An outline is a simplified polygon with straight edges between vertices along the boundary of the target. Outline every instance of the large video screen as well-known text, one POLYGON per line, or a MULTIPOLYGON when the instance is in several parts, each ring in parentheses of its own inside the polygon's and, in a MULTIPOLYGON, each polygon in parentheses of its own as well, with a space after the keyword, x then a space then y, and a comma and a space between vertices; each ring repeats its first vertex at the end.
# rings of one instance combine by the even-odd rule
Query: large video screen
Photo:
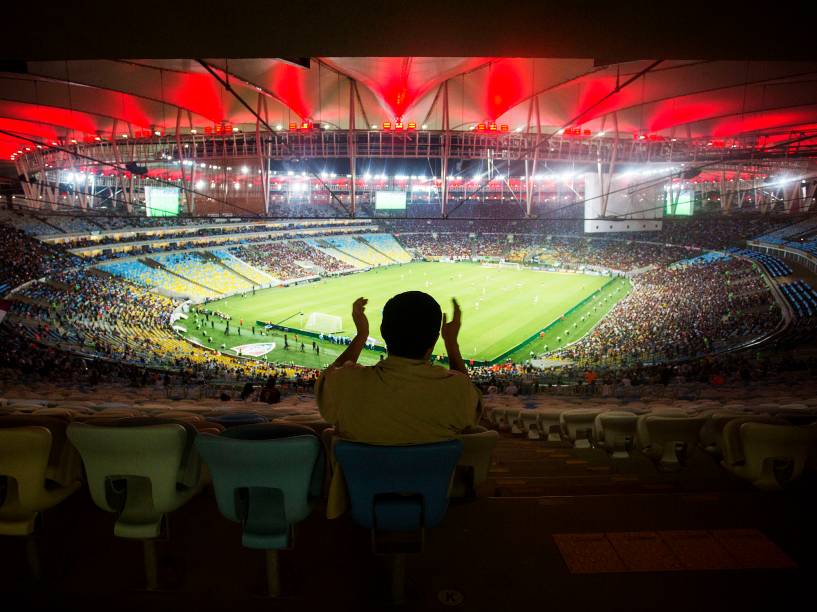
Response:
POLYGON ((406 192, 402 191, 377 191, 375 194, 375 210, 406 210, 406 192))
POLYGON ((157 217, 178 216, 180 207, 180 192, 179 188, 173 187, 157 187, 145 186, 146 213, 150 217, 157 217))
POLYGON ((693 215, 694 209, 694 194, 690 191, 681 191, 680 193, 672 192, 667 193, 665 215, 685 216, 689 216, 693 215))
POLYGON ((600 178, 597 173, 589 173, 584 176, 585 182, 585 233, 648 231, 660 231, 662 227, 664 197, 663 182, 656 180, 652 180, 630 173, 615 174, 611 177, 607 173, 600 178), (602 186, 602 179, 609 187, 605 210, 602 186))

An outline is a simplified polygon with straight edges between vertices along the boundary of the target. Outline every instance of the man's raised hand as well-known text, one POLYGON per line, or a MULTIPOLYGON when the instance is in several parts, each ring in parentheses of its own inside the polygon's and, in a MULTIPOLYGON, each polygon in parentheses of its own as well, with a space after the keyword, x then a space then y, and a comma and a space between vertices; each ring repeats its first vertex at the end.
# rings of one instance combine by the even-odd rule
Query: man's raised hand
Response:
POLYGON ((368 339, 369 333, 369 323, 365 311, 368 300, 362 297, 356 300, 353 304, 352 311, 352 316, 356 329, 356 335, 364 339, 368 339))
POLYGON ((444 342, 446 346, 453 345, 457 345, 457 339, 461 324, 461 309, 456 299, 452 297, 453 311, 453 315, 451 320, 449 323, 446 313, 443 313, 442 327, 441 332, 444 342))

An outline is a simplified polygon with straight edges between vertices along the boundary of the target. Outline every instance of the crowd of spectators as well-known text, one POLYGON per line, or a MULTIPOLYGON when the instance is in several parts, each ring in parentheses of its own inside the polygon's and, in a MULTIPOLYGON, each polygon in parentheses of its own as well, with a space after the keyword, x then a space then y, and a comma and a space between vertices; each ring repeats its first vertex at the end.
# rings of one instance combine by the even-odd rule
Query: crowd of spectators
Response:
POLYGON ((290 243, 281 241, 282 242, 270 242, 249 246, 242 246, 230 249, 230 252, 239 258, 281 280, 287 280, 306 277, 313 274, 296 262, 310 259, 299 250, 295 251, 289 247, 290 243))
POLYGON ((28 281, 46 276, 66 268, 82 264, 80 258, 72 256, 57 248, 47 245, 28 236, 24 231, 0 224, 0 296, 6 291, 28 281))
POLYGON ((241 380, 246 378, 259 379, 275 374, 277 367, 260 361, 238 359, 192 345, 178 337, 170 327, 170 318, 176 302, 113 276, 92 269, 59 274, 46 282, 37 283, 15 294, 8 320, 9 328, 39 346, 48 345, 113 361, 151 368, 167 368, 210 379, 241 380))
MULTIPOLYGON (((633 291, 616 305, 592 332, 557 355, 578 365, 552 370, 549 375, 567 376, 590 364, 613 364, 619 369, 633 363, 698 355, 770 331, 780 321, 780 313, 758 270, 750 263, 736 258, 695 265, 666 267, 693 254, 686 248, 669 246, 665 243, 724 248, 792 220, 743 214, 732 217, 700 217, 664 221, 664 231, 588 238, 567 232, 561 236, 560 219, 430 220, 391 219, 377 224, 393 232, 404 246, 421 257, 469 258, 478 255, 572 267, 589 265, 624 271, 648 269, 633 278, 633 291), (630 241, 650 239, 654 244, 630 241)), ((258 361, 243 361, 192 345, 178 338, 170 326, 170 315, 177 303, 170 299, 99 271, 73 269, 90 262, 30 238, 24 230, 0 224, 0 293, 30 280, 49 277, 22 290, 15 296, 7 326, 3 341, 12 348, 3 355, 7 365, 20 358, 19 365, 40 371, 74 362, 47 347, 61 347, 141 369, 168 368, 194 378, 261 379, 282 373, 274 366, 258 361), (20 345, 37 356, 37 365, 13 351, 20 345)), ((299 240, 268 242, 269 236, 258 236, 230 249, 236 256, 284 280, 311 275, 309 263, 327 272, 347 271, 351 266, 299 240)), ((211 221, 173 218, 136 221, 134 216, 120 227, 152 227, 211 221)), ((506 377, 542 376, 531 365, 510 365, 501 372, 506 377)), ((238 231, 234 228, 201 229, 202 235, 217 235, 238 231)), ((95 219, 85 222, 113 229, 120 221, 95 219)), ((75 225, 68 217, 53 225, 68 230, 75 225)), ((497 378, 497 370, 476 371, 478 377, 497 378)), ((311 371, 295 368, 291 371, 309 380, 311 371)), ((295 224, 291 229, 309 226, 309 221, 295 224)))
POLYGON ((645 361, 669 360, 706 353, 726 343, 758 336, 773 329, 780 321, 780 312, 755 265, 740 259, 729 259, 706 264, 655 269, 633 277, 633 288, 587 336, 559 352, 559 356, 587 364, 604 362, 627 363, 645 361))

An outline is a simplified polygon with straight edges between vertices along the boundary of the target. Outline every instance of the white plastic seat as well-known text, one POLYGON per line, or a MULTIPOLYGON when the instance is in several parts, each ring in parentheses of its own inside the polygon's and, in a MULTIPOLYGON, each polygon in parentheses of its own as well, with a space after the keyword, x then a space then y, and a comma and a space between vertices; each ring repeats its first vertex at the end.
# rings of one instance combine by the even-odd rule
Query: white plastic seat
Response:
POLYGON ((700 437, 700 432, 706 420, 705 417, 674 416, 656 415, 643 415, 639 420, 637 426, 642 451, 649 456, 658 459, 660 467, 667 470, 678 470, 682 465, 679 454, 679 449, 684 455, 693 452, 697 445, 700 437))
POLYGON ((700 432, 700 438, 701 446, 708 452, 717 456, 721 456, 723 452, 723 430, 729 422, 735 419, 745 417, 745 413, 722 410, 713 412, 700 416, 705 416, 706 420, 700 432))
POLYGON ((473 495, 477 486, 487 481, 491 462, 492 453, 499 437, 498 432, 478 427, 472 433, 460 434, 459 438, 463 443, 463 451, 455 469, 449 493, 453 497, 461 497, 473 495))
POLYGON ((572 442, 575 448, 589 448, 593 441, 593 432, 596 417, 605 411, 601 409, 587 408, 581 408, 564 411, 560 414, 560 422, 563 434, 572 442))
POLYGON ((657 414, 648 413, 639 415, 637 425, 636 440, 636 444, 639 449, 643 449, 648 446, 650 442, 648 433, 646 427, 646 419, 651 416, 660 416, 670 418, 684 418, 689 416, 688 411, 680 408, 669 408, 657 414))
POLYGON ((541 437, 538 424, 539 420, 539 413, 534 409, 521 409, 518 414, 518 421, 519 427, 522 433, 527 435, 528 439, 540 439, 541 437))
POLYGON ((552 408, 543 408, 537 409, 538 417, 538 427, 548 442, 560 442, 562 439, 561 415, 567 408, 552 408))
POLYGON ((733 473, 749 481, 758 488, 765 490, 780 490, 785 483, 796 480, 801 475, 809 455, 817 441, 817 432, 811 428, 767 423, 743 422, 736 426, 741 447, 745 459, 744 463, 732 464, 724 462, 723 465, 733 473))
POLYGON ((629 458, 629 449, 635 438, 638 416, 630 412, 612 410, 597 415, 594 424, 594 434, 595 440, 604 446, 611 454, 613 458, 629 458))

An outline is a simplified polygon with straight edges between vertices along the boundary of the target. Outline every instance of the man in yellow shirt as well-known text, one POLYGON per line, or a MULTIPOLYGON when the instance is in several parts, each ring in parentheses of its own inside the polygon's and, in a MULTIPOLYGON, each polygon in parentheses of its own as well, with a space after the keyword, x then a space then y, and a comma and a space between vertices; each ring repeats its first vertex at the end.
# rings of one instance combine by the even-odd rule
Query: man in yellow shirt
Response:
MULTIPOLYGON (((431 443, 453 438, 478 422, 481 396, 470 380, 456 340, 461 326, 461 310, 453 299, 454 314, 450 322, 430 295, 417 291, 395 295, 384 307, 380 332, 387 345, 389 357, 367 368, 356 363, 368 337, 369 325, 365 314, 366 298, 360 298, 354 302, 352 316, 356 329, 355 337, 345 351, 321 376, 316 385, 317 402, 323 418, 334 425, 338 435, 345 439, 372 444, 389 445, 431 443), (431 365, 430 358, 435 344, 441 333, 446 348, 450 369, 431 365)), ((330 491, 328 513, 330 517, 342 514, 345 489, 336 465, 330 491)))

